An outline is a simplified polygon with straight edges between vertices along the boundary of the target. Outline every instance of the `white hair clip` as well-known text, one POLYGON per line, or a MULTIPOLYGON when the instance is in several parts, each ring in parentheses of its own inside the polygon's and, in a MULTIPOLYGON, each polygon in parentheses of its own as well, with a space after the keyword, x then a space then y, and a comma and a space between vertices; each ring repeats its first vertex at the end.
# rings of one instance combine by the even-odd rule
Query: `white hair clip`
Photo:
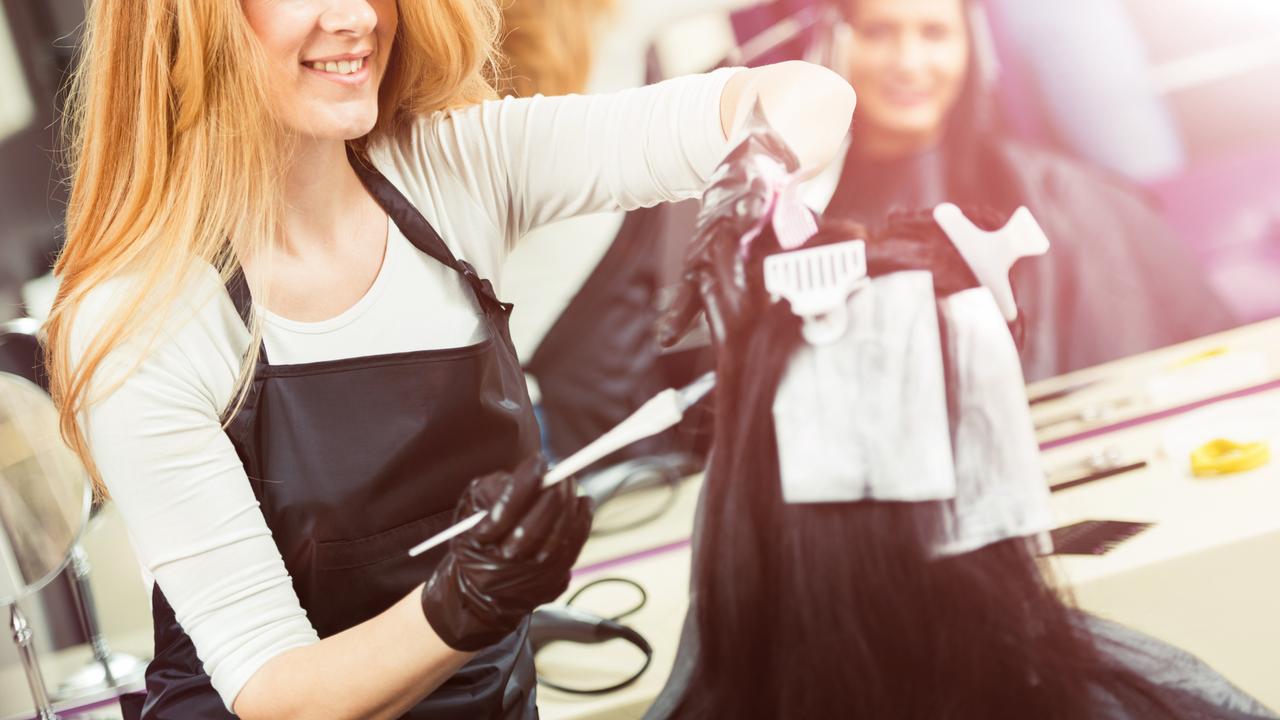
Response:
POLYGON ((1014 263, 1020 258, 1045 254, 1049 248, 1048 238, 1029 210, 1023 206, 1017 209, 1004 227, 994 232, 982 230, 972 223, 957 206, 951 203, 944 203, 935 208, 933 216, 939 227, 945 232, 976 276, 977 280, 992 293, 1006 321, 1013 322, 1017 317, 1017 308, 1009 281, 1009 272, 1014 263))
POLYGON ((848 313, 847 302, 852 294, 867 282, 867 264, 865 242, 859 239, 798 250, 776 253, 765 258, 763 266, 764 286, 775 302, 784 297, 790 304, 792 312, 804 321, 802 330, 805 340, 812 345, 831 344, 843 337, 848 327, 848 313))

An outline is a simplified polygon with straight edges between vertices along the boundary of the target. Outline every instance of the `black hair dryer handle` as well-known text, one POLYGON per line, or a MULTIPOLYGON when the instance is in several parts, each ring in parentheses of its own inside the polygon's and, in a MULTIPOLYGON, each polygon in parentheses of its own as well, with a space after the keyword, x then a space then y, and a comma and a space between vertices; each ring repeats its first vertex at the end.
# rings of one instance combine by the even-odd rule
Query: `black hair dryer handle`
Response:
POLYGON ((647 642, 632 629, 620 623, 570 607, 542 607, 532 614, 529 637, 535 653, 544 646, 554 641, 565 641, 583 644, 596 644, 615 639, 625 639, 635 644, 647 653, 650 649, 647 642))

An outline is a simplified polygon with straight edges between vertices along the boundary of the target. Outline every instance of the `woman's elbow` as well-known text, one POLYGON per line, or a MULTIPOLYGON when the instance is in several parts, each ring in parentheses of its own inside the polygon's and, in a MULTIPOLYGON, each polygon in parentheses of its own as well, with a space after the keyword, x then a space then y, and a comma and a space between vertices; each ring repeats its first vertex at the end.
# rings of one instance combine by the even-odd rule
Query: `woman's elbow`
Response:
POLYGON ((314 712, 308 712, 299 707, 291 706, 279 697, 264 697, 259 694, 242 691, 233 702, 233 712, 239 720, 307 720, 317 717, 314 712))
POLYGON ((241 720, 301 720, 304 716, 297 704, 288 702, 292 694, 286 684, 273 677, 281 664, 288 661, 281 658, 289 653, 284 653, 271 659, 253 673, 232 701, 233 712, 241 720))
POLYGON ((265 720, 271 717, 289 717, 289 712, 282 713, 278 703, 271 703, 262 698, 247 686, 236 696, 232 703, 232 708, 235 716, 241 720, 265 720))
POLYGON ((802 61, 790 61, 762 68, 759 94, 763 102, 765 114, 796 152, 803 167, 811 171, 818 171, 835 159, 849 130, 856 104, 856 92, 843 77, 826 67, 802 61))

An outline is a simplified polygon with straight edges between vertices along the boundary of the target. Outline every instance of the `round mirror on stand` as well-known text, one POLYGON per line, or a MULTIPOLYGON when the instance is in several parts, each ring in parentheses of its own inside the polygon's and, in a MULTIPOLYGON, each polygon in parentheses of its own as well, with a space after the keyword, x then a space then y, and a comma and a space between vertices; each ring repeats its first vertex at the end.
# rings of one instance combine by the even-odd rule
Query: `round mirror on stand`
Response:
POLYGON ((31 629, 16 602, 40 590, 64 569, 89 519, 92 494, 87 475, 77 456, 61 440, 56 410, 47 393, 26 379, 7 373, 0 373, 0 605, 10 605, 10 624, 40 720, 55 719, 35 654, 31 629))
MULTIPOLYGON (((80 669, 64 678, 54 693, 55 700, 70 700, 90 697, 137 683, 145 670, 146 663, 137 657, 112 650, 102 630, 90 581, 91 569, 88 556, 82 545, 78 544, 72 548, 64 591, 69 592, 85 640, 92 648, 93 658, 80 669)), ((18 318, 0 324, 0 372, 15 374, 47 389, 47 378, 43 371, 43 356, 39 339, 39 322, 30 318, 18 318)), ((83 534, 91 533, 100 517, 101 506, 95 504, 91 510, 89 525, 83 534)), ((47 602, 50 590, 46 589, 43 593, 47 602)))

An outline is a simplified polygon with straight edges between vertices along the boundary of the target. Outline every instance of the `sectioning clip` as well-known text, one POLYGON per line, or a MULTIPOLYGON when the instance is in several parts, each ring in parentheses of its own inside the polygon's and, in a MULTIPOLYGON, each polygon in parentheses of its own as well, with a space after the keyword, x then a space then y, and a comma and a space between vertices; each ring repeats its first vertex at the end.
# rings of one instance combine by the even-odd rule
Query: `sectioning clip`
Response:
POLYGON ((950 203, 943 203, 935 208, 933 215, 936 222, 951 240, 980 283, 992 293, 1006 321, 1013 322, 1017 317, 1017 308, 1009 279, 1009 271, 1019 258, 1042 255, 1049 250, 1049 240, 1031 212, 1025 207, 1018 208, 1004 227, 994 232, 985 231, 973 224, 958 206, 950 203))
POLYGON ((867 281, 867 265, 865 241, 854 240, 775 254, 765 257, 763 269, 765 287, 775 301, 784 297, 789 302, 793 313, 803 319, 802 335, 810 345, 828 345, 843 337, 848 327, 848 298, 867 281))

